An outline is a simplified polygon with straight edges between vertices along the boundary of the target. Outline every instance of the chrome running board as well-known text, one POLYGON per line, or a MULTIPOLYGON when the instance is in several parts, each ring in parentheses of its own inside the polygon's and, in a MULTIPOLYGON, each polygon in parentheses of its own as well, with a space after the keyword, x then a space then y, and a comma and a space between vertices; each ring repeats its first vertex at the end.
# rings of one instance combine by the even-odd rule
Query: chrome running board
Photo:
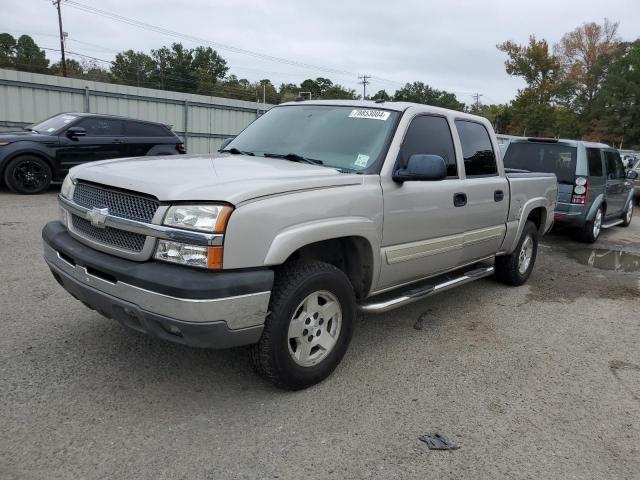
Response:
POLYGON ((602 229, 606 229, 611 228, 615 226, 619 225, 623 223, 623 221, 622 219, 618 219, 607 223, 603 223, 601 227, 602 229))
POLYGON ((495 271, 493 266, 488 267, 485 266, 468 271, 456 276, 454 273, 432 279, 431 281, 439 281, 439 283, 433 283, 402 291, 400 295, 393 291, 370 298, 358 306, 359 310, 366 313, 383 313, 423 299, 427 297, 476 280, 492 275, 495 271))

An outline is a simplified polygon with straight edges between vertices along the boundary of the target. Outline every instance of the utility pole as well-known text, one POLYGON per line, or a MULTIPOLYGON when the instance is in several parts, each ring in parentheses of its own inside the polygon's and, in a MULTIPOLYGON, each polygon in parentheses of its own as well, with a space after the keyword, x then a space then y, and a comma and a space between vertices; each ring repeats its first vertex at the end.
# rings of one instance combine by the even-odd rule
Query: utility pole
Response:
POLYGON ((372 76, 364 74, 366 75, 357 76, 359 77, 357 78, 362 80, 362 81, 357 83, 364 85, 363 86, 363 100, 367 99, 366 98, 366 86, 370 83, 369 80, 372 76))
POLYGON ((61 51, 61 60, 63 76, 67 78, 67 72, 65 54, 65 48, 64 35, 62 23, 61 8, 61 0, 52 0, 53 5, 57 8, 58 19, 59 27, 59 32, 61 51))
POLYGON ((475 101, 476 112, 479 112, 480 102, 480 97, 484 94, 476 93, 472 95, 472 99, 473 97, 475 101))

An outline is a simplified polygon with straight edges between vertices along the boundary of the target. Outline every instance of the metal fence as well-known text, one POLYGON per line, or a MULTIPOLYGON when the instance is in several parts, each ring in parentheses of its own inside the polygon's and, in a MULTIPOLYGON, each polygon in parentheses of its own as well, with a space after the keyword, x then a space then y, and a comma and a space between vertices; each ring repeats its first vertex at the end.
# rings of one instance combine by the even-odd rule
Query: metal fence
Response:
POLYGON ((118 115, 168 124, 179 135, 183 138, 189 153, 208 153, 216 151, 224 139, 235 135, 272 105, 230 99, 81 80, 54 76, 0 69, 0 131, 16 130, 61 112, 88 112, 118 115))

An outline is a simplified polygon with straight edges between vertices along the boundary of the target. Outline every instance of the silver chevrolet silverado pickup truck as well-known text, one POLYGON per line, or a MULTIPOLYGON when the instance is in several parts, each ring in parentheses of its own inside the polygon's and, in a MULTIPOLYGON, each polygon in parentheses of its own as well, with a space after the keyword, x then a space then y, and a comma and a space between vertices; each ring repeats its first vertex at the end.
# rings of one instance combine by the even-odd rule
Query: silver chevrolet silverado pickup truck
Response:
POLYGON ((505 171, 492 127, 485 118, 419 104, 359 101, 311 101, 285 104, 272 108, 214 155, 117 159, 82 165, 71 170, 62 187, 59 199, 61 219, 47 224, 43 230, 44 256, 56 280, 74 297, 101 314, 136 330, 186 345, 215 348, 249 345, 251 362, 259 373, 280 387, 298 390, 319 382, 330 374, 347 351, 357 312, 383 312, 489 275, 508 285, 524 284, 534 267, 539 237, 550 229, 558 190, 554 175, 505 171))

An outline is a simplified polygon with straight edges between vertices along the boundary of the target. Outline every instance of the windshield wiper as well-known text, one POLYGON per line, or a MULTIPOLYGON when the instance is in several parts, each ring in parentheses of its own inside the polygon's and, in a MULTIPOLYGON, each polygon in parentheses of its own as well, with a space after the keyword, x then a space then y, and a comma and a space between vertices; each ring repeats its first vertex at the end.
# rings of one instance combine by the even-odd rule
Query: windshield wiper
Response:
POLYGON ((316 165, 324 165, 323 161, 306 157, 295 153, 282 154, 274 153, 263 153, 263 157, 274 158, 281 158, 293 161, 311 164, 316 165))
POLYGON ((220 153, 230 153, 235 155, 242 154, 251 156, 255 156, 256 155, 252 152, 248 151, 242 151, 234 147, 229 149, 220 150, 220 153))

